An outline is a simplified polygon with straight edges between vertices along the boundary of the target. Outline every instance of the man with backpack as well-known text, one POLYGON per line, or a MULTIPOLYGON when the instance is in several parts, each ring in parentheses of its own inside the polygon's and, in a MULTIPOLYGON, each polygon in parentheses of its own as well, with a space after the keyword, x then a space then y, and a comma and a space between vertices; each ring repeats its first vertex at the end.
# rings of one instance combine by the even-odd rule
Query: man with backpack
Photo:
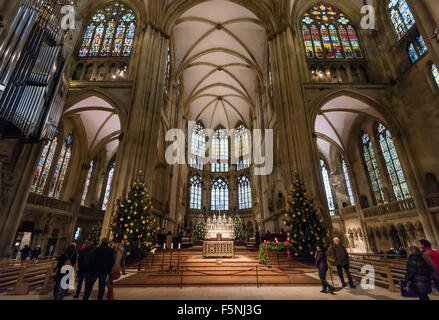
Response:
POLYGON ((83 300, 88 300, 91 294, 94 285, 97 279, 99 279, 98 300, 102 300, 104 295, 105 288, 108 274, 111 274, 113 266, 115 261, 114 254, 114 250, 109 247, 109 242, 108 238, 105 238, 99 247, 95 249, 91 257, 89 266, 90 272, 86 278, 85 291, 83 298, 83 300))
POLYGON ((78 265, 78 276, 77 274, 78 280, 76 293, 74 297, 75 298, 79 298, 79 297, 84 279, 86 279, 90 272, 90 262, 95 249, 93 241, 87 241, 85 244, 83 249, 79 252, 78 265))

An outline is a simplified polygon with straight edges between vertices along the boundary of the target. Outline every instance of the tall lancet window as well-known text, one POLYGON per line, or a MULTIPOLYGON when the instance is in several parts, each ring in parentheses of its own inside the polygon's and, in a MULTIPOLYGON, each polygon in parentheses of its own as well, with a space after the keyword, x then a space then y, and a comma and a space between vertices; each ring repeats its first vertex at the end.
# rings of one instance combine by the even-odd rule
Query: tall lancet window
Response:
POLYGON ((191 139, 191 149, 190 166, 195 169, 202 170, 204 169, 203 162, 199 159, 205 157, 205 150, 206 152, 205 145, 206 139, 202 125, 198 123, 192 128, 191 139))
POLYGON ((113 161, 110 166, 109 169, 108 175, 105 192, 103 201, 102 210, 106 210, 107 208, 110 195, 111 186, 114 174, 115 166, 115 161, 113 161))
POLYGON ((252 206, 251 187, 249 178, 246 176, 240 176, 238 179, 238 197, 239 209, 241 210, 246 209, 250 209, 252 206))
POLYGON ((57 148, 57 136, 54 140, 47 143, 44 148, 37 166, 36 172, 35 172, 31 187, 31 192, 36 192, 34 193, 42 194, 47 181, 50 169, 52 165, 54 156, 57 148))
POLYGON ((363 56, 355 29, 343 12, 332 6, 321 3, 321 4, 311 7, 304 15, 302 21, 302 35, 304 42, 305 54, 307 58, 329 59, 333 60, 342 59, 361 59, 363 56))
POLYGON ((87 25, 79 53, 80 57, 95 56, 130 56, 132 50, 134 37, 136 26, 136 19, 133 11, 124 3, 114 2, 106 7, 98 10, 93 16, 91 20, 87 25))
POLYGON ((59 156, 52 176, 49 188, 49 197, 60 198, 60 197, 66 174, 70 161, 72 149, 73 140, 71 132, 66 138, 61 148, 59 156))
POLYGON ((362 138, 361 142, 363 155, 365 164, 367 169, 375 200, 377 204, 384 202, 385 203, 385 199, 384 195, 382 182, 376 159, 375 154, 372 143, 368 134, 364 132, 362 138))
POLYGON ((435 83, 438 89, 439 87, 439 71, 436 65, 437 64, 432 64, 431 69, 432 74, 435 81, 435 83))
POLYGON ((211 210, 229 210, 229 194, 228 183, 222 178, 217 178, 217 179, 213 181, 211 189, 211 210))
POLYGON ((397 200, 401 200, 406 199, 411 197, 407 182, 404 174, 394 142, 391 133, 384 125, 380 124, 378 126, 378 136, 380 145, 382 152, 386 165, 387 170, 391 181, 395 196, 397 200))
POLYGON ((196 175, 190 178, 190 208, 192 209, 201 210, 202 200, 202 178, 200 175, 196 175))
POLYGON ((228 172, 229 168, 228 160, 229 158, 229 149, 228 136, 224 129, 217 129, 212 138, 211 151, 213 155, 213 159, 216 160, 215 163, 212 163, 212 172, 228 172))
POLYGON ((248 129, 243 125, 239 125, 234 135, 234 139, 235 155, 238 161, 236 169, 239 171, 250 167, 250 134, 248 129))
POLYGON ((90 163, 90 166, 87 175, 85 185, 82 196, 81 201, 81 205, 84 206, 87 197, 88 191, 89 186, 91 177, 93 170, 93 159, 90 163))
POLYGON ((353 194, 350 180, 349 173, 345 160, 341 156, 342 167, 344 175, 346 186, 347 189, 350 202, 350 205, 355 205, 355 202, 353 194))
POLYGON ((406 51, 412 63, 414 63, 420 59, 427 51, 427 47, 425 42, 416 27, 416 22, 414 16, 405 0, 389 0, 388 5, 388 14, 393 25, 393 27, 399 41, 406 40, 406 51))
POLYGON ((323 179, 325 191, 327 199, 327 201, 331 217, 336 215, 336 213, 335 203, 334 199, 330 182, 330 179, 328 166, 324 160, 320 158, 321 171, 323 179))
POLYGON ((415 19, 406 1, 404 0, 390 0, 388 6, 390 17, 394 27, 394 28, 399 40, 400 39, 405 36, 415 25, 415 19))

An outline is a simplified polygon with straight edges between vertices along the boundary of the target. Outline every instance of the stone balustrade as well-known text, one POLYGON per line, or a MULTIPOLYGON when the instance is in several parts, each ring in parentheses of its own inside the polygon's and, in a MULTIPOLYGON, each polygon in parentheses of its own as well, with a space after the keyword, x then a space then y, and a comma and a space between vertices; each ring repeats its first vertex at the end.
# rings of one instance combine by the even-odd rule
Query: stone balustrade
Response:
POLYGON ((76 60, 72 65, 72 81, 117 81, 128 80, 127 75, 129 63, 129 58, 125 57, 108 57, 104 59, 100 58, 81 58, 76 60))
POLYGON ((42 207, 59 210, 65 212, 69 214, 72 212, 72 204, 61 200, 45 196, 35 193, 30 192, 28 197, 27 204, 30 205, 42 207))
POLYGON ((91 208, 83 206, 81 206, 79 212, 79 213, 82 217, 93 218, 103 220, 103 219, 105 215, 105 211, 100 209, 95 208, 91 208))
POLYGON ((428 207, 431 208, 439 207, 439 194, 434 194, 432 195, 428 195, 425 199, 428 207))
MULTIPOLYGON (((54 210, 58 211, 65 215, 72 215, 73 209, 73 203, 68 202, 50 197, 31 192, 28 197, 27 204, 29 206, 36 206, 41 208, 46 211, 50 212, 54 210)), ((92 208, 81 206, 79 210, 80 216, 87 218, 98 219, 102 220, 106 212, 100 209, 92 208)))
POLYGON ((356 214, 357 213, 357 209, 355 205, 354 206, 350 206, 342 208, 339 209, 340 216, 343 218, 346 218, 356 214))
POLYGON ((408 198, 410 199, 406 199, 385 204, 382 204, 374 207, 363 209, 364 217, 366 218, 370 218, 384 215, 394 213, 404 212, 411 211, 416 209, 413 198, 408 198))
POLYGON ((310 82, 317 83, 371 83, 367 72, 366 62, 364 61, 353 62, 341 61, 329 61, 331 62, 326 61, 309 61, 308 66, 309 72, 308 77, 310 82))

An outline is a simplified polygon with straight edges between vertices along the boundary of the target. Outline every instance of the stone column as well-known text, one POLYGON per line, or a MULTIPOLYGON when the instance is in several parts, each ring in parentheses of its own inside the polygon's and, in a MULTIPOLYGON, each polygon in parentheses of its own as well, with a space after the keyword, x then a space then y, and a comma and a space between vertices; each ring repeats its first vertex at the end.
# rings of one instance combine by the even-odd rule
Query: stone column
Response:
MULTIPOLYGON (((5 195, 3 200, 0 193, 0 203, 2 204, 0 208, 0 258, 9 257, 17 229, 18 229, 29 194, 30 188, 37 164, 43 148, 43 144, 27 144, 16 147, 21 149, 16 159, 18 159, 17 164, 1 169, 10 171, 11 180, 2 182, 11 184, 8 191, 5 195)), ((3 191, 0 185, 0 192, 4 192, 3 191)))
POLYGON ((307 189, 310 198, 314 198, 316 203, 324 208, 324 218, 328 226, 332 226, 327 206, 318 174, 319 170, 318 156, 314 149, 315 143, 312 137, 312 128, 309 126, 303 89, 297 62, 298 54, 290 27, 286 27, 276 32, 269 40, 269 51, 271 59, 273 76, 274 98, 274 107, 277 117, 279 132, 280 146, 282 146, 279 151, 282 160, 283 174, 285 186, 288 187, 293 180, 293 173, 299 173, 307 189))
POLYGON ((157 142, 160 126, 160 112, 164 105, 164 90, 165 74, 169 41, 169 37, 156 27, 146 23, 136 36, 139 40, 136 55, 132 57, 130 65, 136 67, 135 77, 135 87, 133 93, 133 100, 123 140, 119 148, 116 161, 116 171, 113 179, 109 203, 104 220, 102 236, 105 237, 109 235, 111 218, 115 200, 122 197, 128 192, 133 180, 139 175, 143 176, 151 194, 153 194, 154 182, 152 181, 157 155, 157 142))
POLYGON ((82 195, 83 191, 83 186, 85 186, 85 182, 87 177, 90 166, 89 163, 83 165, 80 172, 80 176, 78 181, 79 183, 74 196, 74 201, 72 207, 72 217, 70 225, 67 232, 67 242, 69 243, 73 240, 75 232, 76 226, 78 220, 81 204, 82 195))
POLYGON ((351 188, 354 198, 356 210, 358 218, 360 221, 361 228, 365 239, 366 247, 366 251, 370 252, 372 249, 368 232, 365 221, 364 220, 364 215, 363 211, 361 207, 359 194, 357 185, 356 180, 353 174, 350 163, 346 157, 344 157, 349 177, 350 178, 351 188))

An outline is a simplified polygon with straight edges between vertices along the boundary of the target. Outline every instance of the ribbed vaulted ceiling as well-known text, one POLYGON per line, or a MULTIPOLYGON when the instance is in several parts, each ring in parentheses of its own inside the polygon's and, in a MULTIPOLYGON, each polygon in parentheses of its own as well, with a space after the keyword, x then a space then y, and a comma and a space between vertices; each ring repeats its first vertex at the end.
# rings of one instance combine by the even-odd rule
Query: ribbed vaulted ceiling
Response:
POLYGON ((257 80, 264 63, 264 50, 265 32, 255 15, 248 10, 231 2, 223 0, 213 0, 204 2, 190 9, 182 15, 173 31, 173 40, 176 57, 177 70, 182 76, 184 88, 183 92, 187 117, 191 120, 201 121, 206 127, 215 129, 219 126, 226 128, 232 128, 241 122, 248 126, 251 122, 252 112, 256 99, 257 80))
POLYGON ((331 144, 337 145, 342 151, 346 150, 346 147, 352 127, 356 119, 361 115, 371 117, 383 121, 382 116, 373 108, 367 104, 357 99, 346 96, 340 96, 329 101, 322 107, 315 121, 315 131, 317 134, 317 142, 320 150, 328 159, 330 150, 331 144))

